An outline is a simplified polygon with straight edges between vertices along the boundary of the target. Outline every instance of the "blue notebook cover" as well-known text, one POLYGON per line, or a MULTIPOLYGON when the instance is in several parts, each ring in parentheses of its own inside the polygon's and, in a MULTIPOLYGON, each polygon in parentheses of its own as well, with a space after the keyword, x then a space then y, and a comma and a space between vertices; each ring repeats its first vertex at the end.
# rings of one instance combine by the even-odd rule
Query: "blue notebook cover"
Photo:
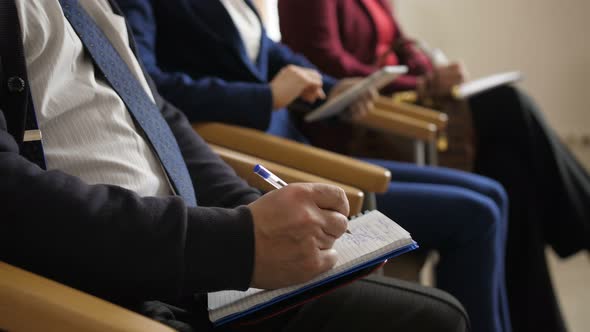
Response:
POLYGON ((338 279, 339 279, 372 266, 375 266, 389 259, 408 252, 418 248, 416 241, 414 243, 398 249, 392 252, 353 268, 342 273, 319 281, 316 283, 300 288, 293 292, 282 295, 271 300, 271 301, 260 304, 245 311, 233 314, 226 317, 213 323, 214 326, 220 326, 238 320, 261 310, 308 291, 314 288, 330 283, 334 282, 336 288, 338 279))
POLYGON ((272 316, 273 312, 280 312, 285 306, 289 308, 340 286, 364 276, 369 268, 374 267, 388 259, 418 248, 417 243, 411 239, 411 235, 400 226, 380 212, 375 210, 352 219, 349 224, 352 234, 346 234, 335 243, 334 247, 339 253, 338 263, 333 269, 303 284, 275 290, 263 290, 251 289, 246 292, 232 291, 223 291, 209 294, 209 316, 215 327, 232 322, 243 322, 257 316, 272 316))

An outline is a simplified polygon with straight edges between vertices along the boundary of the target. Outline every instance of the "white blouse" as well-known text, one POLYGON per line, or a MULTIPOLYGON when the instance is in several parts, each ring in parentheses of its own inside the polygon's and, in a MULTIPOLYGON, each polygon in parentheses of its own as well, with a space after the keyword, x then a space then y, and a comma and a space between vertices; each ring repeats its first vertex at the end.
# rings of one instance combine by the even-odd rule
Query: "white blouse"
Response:
POLYGON ((219 0, 227 10, 240 34, 243 43, 247 52, 248 56, 252 62, 256 62, 259 54, 262 35, 262 25, 256 14, 244 0, 219 0))

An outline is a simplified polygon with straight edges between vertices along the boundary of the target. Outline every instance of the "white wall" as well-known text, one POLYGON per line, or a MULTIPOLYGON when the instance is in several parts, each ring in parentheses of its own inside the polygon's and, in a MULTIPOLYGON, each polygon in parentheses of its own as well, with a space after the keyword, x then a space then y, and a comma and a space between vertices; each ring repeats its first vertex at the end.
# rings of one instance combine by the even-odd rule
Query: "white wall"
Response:
POLYGON ((431 45, 443 49, 449 57, 463 60, 473 78, 499 71, 517 69, 524 72, 526 79, 520 86, 531 94, 541 107, 551 124, 563 135, 590 135, 590 35, 590 0, 495 0, 491 1, 475 0, 394 0, 397 17, 408 35, 426 40, 431 45))

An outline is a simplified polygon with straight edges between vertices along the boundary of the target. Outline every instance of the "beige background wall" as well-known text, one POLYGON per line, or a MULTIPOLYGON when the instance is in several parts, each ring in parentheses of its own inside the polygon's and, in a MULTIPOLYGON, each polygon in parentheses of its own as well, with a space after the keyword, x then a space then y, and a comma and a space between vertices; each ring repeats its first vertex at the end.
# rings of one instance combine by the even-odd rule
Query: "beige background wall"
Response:
POLYGON ((564 136, 574 135, 573 139, 582 140, 584 135, 590 135, 590 0, 567 0, 563 1, 545 0, 395 0, 396 15, 407 33, 442 49, 453 59, 462 59, 473 78, 500 71, 517 69, 524 72, 526 79, 520 86, 531 94, 541 107, 551 124, 564 136))

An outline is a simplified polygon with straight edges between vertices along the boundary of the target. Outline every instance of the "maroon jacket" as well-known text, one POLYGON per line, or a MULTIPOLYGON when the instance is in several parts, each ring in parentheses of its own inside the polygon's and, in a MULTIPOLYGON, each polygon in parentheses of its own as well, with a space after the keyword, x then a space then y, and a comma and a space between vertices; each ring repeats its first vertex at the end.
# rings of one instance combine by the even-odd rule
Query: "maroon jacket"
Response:
MULTIPOLYGON (((313 63, 324 72, 337 78, 356 76, 366 76, 379 69, 376 47, 377 40, 375 23, 362 0, 279 0, 280 25, 282 36, 282 42, 291 47, 294 51, 302 53, 313 63)), ((392 87, 396 90, 408 90, 416 88, 416 78, 432 68, 426 56, 415 48, 412 41, 404 37, 393 15, 392 19, 396 27, 395 52, 401 63, 409 67, 409 74, 398 78, 392 87)), ((384 10, 391 14, 391 9, 386 0, 379 0, 384 10)))

